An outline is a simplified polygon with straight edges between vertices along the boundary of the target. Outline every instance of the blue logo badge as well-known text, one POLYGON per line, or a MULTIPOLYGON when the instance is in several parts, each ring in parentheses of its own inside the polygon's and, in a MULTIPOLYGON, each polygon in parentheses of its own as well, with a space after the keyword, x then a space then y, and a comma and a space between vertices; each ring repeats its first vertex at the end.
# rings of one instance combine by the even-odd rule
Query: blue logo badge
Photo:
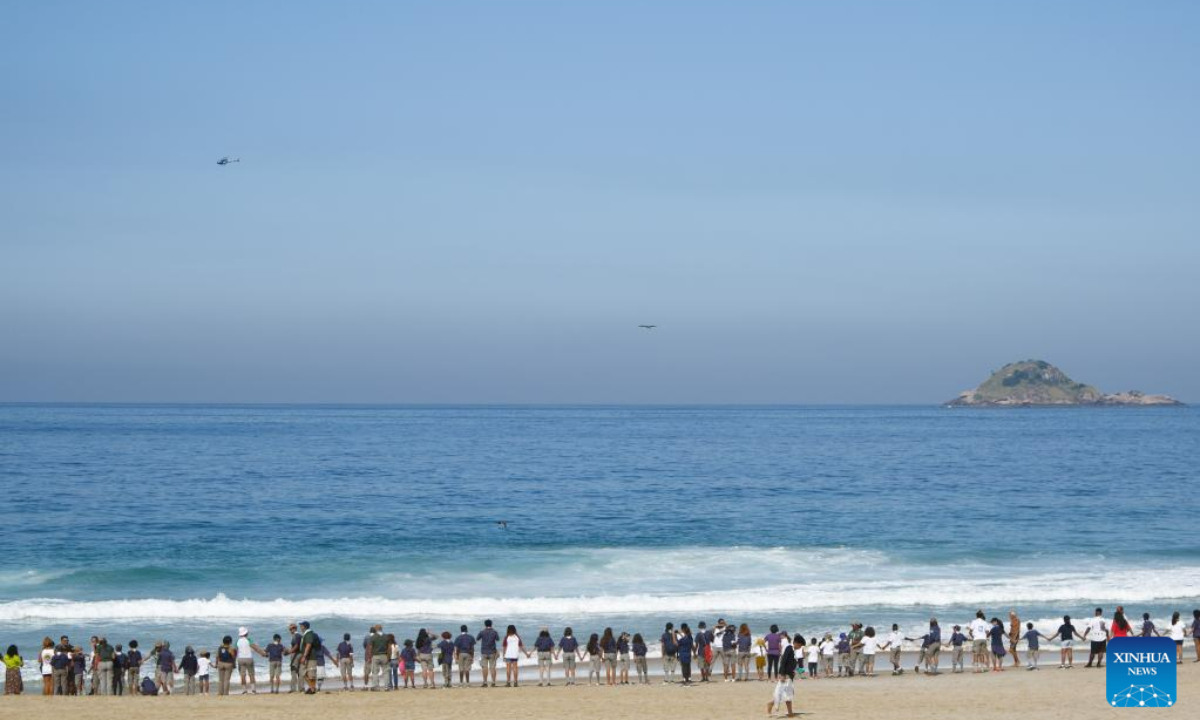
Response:
POLYGON ((1177 700, 1176 685, 1175 644, 1170 638, 1121 637, 1108 642, 1106 655, 1107 667, 1106 682, 1107 700, 1111 707, 1173 707, 1177 700))

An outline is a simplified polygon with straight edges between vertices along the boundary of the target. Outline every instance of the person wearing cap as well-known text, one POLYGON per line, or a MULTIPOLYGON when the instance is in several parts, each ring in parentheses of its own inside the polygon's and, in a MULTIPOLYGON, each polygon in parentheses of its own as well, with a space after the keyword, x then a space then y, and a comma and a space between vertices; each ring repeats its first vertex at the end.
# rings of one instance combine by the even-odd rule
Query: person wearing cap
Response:
POLYGON ((247 627, 243 626, 238 628, 238 637, 235 647, 235 657, 241 685, 243 689, 242 694, 256 694, 256 684, 254 654, 264 652, 249 638, 249 631, 247 627))

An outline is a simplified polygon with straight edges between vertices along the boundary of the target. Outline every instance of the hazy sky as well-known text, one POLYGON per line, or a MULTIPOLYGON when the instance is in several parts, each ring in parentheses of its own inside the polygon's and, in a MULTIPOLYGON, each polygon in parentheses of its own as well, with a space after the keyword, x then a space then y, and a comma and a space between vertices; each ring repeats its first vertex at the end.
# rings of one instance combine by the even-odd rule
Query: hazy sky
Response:
POLYGON ((1200 401, 1200 3, 1192 2, 504 2, 29 2, 7 3, 0 29, 0 138, 0 400, 431 402, 937 402, 973 385, 1007 361, 1038 356, 1105 390, 1136 388, 1200 401), (226 168, 214 163, 226 153, 245 159, 226 168))

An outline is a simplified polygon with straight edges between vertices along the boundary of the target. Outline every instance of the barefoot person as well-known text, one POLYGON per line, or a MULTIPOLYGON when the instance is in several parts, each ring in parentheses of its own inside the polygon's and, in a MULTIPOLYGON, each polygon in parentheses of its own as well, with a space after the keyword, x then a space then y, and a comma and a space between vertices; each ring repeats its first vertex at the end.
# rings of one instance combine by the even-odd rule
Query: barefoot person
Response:
POLYGON ((1065 668, 1069 669, 1073 667, 1073 645, 1075 637, 1083 642, 1083 636, 1078 633, 1075 627, 1072 623, 1070 615, 1064 615, 1063 620, 1056 633, 1060 643, 1060 668, 1065 668))
POLYGON ((1171 622, 1167 634, 1170 639, 1176 644, 1176 660, 1177 664, 1182 663, 1183 655, 1183 646, 1185 634, 1185 625, 1181 618, 1181 613, 1177 611, 1172 614, 1171 622))
POLYGON ((480 687, 487 687, 490 675, 491 687, 496 687, 497 661, 498 652, 497 648, 500 640, 498 632, 494 629, 492 621, 489 619, 484 622, 484 627, 476 638, 480 645, 480 664, 483 675, 483 683, 480 687))
POLYGON ((1022 635, 1022 628, 1020 620, 1014 608, 1010 610, 1008 615, 1009 619, 1008 640, 1008 649, 1012 656, 1012 663, 1013 667, 1019 667, 1021 664, 1018 657, 1017 647, 1022 635))
POLYGON ((521 654, 531 658, 531 652, 526 651, 522 641, 515 626, 510 624, 507 629, 503 647, 506 672, 506 687, 518 687, 519 677, 519 662, 521 654))
POLYGON ((968 626, 968 632, 972 641, 973 667, 973 672, 978 673, 989 672, 989 666, 988 648, 989 642, 989 625, 985 617, 984 611, 981 609, 976 612, 975 617, 968 626))
MULTIPOLYGON (((574 637, 572 627, 566 627, 558 643, 558 654, 562 658, 565 681, 566 685, 576 685, 576 671, 577 661, 582 659, 578 640, 574 637)), ((664 654, 664 669, 666 659, 664 654)))
POLYGON ((464 687, 470 685, 470 677, 474 656, 475 639, 469 632, 467 625, 461 625, 459 635, 455 640, 455 657, 458 669, 459 685, 464 687))
POLYGON ((767 715, 772 716, 781 706, 785 706, 787 711, 786 717, 795 717, 793 706, 794 696, 794 684, 797 665, 796 652, 801 643, 800 635, 797 635, 793 642, 784 647, 778 663, 778 678, 773 693, 772 699, 767 705, 767 715))

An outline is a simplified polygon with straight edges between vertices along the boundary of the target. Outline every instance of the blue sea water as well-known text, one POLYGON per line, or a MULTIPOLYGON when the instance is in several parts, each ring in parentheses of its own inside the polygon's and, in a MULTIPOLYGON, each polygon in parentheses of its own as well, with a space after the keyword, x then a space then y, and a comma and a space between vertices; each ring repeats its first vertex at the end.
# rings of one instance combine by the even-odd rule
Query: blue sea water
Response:
POLYGON ((496 621, 656 631, 664 621, 726 618, 814 631, 841 627, 852 619, 917 627, 933 613, 956 620, 981 605, 998 614, 1012 606, 1038 622, 1116 602, 1160 617, 1200 605, 1200 413, 1191 408, 950 409, 938 407, 512 407, 0 405, 0 478, 5 535, 0 562, 0 642, 30 644, 47 634, 157 636, 208 646, 240 623, 268 632, 305 617, 327 632, 355 632, 378 619, 397 632, 496 621))

